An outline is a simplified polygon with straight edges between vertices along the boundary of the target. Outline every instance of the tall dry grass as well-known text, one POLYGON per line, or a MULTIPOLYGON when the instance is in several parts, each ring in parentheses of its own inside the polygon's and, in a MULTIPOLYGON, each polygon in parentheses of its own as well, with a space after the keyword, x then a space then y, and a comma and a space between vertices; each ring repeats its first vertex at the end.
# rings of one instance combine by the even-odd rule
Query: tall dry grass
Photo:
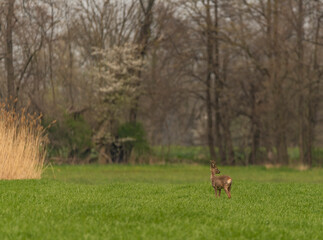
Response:
POLYGON ((43 170, 46 151, 45 152, 46 139, 45 132, 40 123, 40 116, 27 114, 23 109, 19 114, 11 107, 10 107, 5 103, 1 103, 0 106, 0 179, 40 179, 43 170))

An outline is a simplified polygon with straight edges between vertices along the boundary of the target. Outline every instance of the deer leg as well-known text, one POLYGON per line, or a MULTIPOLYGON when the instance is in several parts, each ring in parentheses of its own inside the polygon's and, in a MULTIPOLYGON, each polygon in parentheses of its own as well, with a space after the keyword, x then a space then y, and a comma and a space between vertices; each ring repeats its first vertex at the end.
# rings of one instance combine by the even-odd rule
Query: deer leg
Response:
POLYGON ((214 188, 215 192, 215 196, 217 199, 217 188, 214 188))
POLYGON ((228 188, 228 191, 231 199, 231 186, 232 186, 231 184, 228 188))
POLYGON ((221 194, 221 189, 219 189, 219 198, 221 194))
POLYGON ((225 187, 224 188, 224 189, 229 199, 231 198, 231 194, 230 191, 229 191, 227 186, 225 187))

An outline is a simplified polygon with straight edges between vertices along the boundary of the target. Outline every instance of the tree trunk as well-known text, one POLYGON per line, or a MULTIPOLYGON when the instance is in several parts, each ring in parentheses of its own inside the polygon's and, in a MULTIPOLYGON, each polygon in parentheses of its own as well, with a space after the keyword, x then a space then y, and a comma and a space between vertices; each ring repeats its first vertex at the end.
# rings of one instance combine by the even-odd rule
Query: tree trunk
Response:
POLYGON ((48 45, 49 63, 49 74, 51 87, 53 100, 53 105, 56 106, 56 96, 54 83, 53 76, 53 43, 54 25, 54 13, 53 4, 54 3, 50 2, 51 8, 51 26, 50 37, 48 41, 48 45))
MULTIPOLYGON (((308 106, 309 112, 307 122, 308 120, 308 130, 307 134, 308 142, 306 146, 305 162, 308 166, 312 167, 313 161, 312 157, 312 153, 314 137, 314 130, 316 123, 316 118, 319 102, 319 95, 321 75, 318 59, 318 45, 316 44, 313 51, 313 69, 314 77, 310 79, 309 99, 308 106)), ((318 17, 317 21, 314 38, 314 42, 317 43, 319 39, 320 34, 321 22, 321 17, 318 17)), ((320 16, 321 11, 320 7, 320 3, 317 3, 315 11, 314 11, 317 16, 320 16)))
POLYGON ((73 51, 71 41, 70 34, 70 30, 68 30, 68 34, 69 36, 68 41, 69 41, 68 45, 69 53, 69 77, 68 84, 69 98, 72 110, 74 108, 74 104, 73 87, 73 64, 74 59, 73 56, 73 51))
POLYGON ((210 154, 211 159, 216 160, 216 153, 214 147, 213 128, 213 116, 212 112, 211 93, 211 75, 209 72, 207 76, 206 87, 206 99, 207 117, 207 135, 208 143, 210 154))
POLYGON ((230 122, 229 118, 225 118, 225 120, 223 123, 224 134, 225 144, 226 153, 225 153, 227 157, 226 158, 226 164, 229 165, 234 165, 235 160, 234 157, 234 152, 232 140, 230 129, 230 122))
POLYGON ((273 106, 274 122, 273 124, 274 128, 275 142, 277 154, 277 159, 278 163, 286 165, 288 162, 288 158, 286 138, 286 129, 285 122, 286 124, 284 97, 283 90, 283 80, 280 75, 282 59, 281 61, 281 44, 279 34, 279 16, 280 4, 279 0, 274 0, 273 18, 272 29, 272 40, 271 73, 271 81, 273 101, 273 106))
POLYGON ((256 99, 256 90, 254 85, 252 83, 250 92, 251 96, 251 120, 251 152, 249 156, 249 163, 252 164, 257 164, 258 148, 259 148, 260 136, 259 122, 257 121, 256 104, 257 104, 256 99))
POLYGON ((213 60, 213 53, 212 34, 211 21, 209 0, 207 2, 206 9, 207 17, 206 22, 207 26, 206 30, 207 42, 207 65, 206 86, 206 97, 207 119, 207 135, 208 143, 210 154, 211 159, 213 160, 215 165, 216 155, 216 153, 214 148, 213 127, 213 114, 212 107, 211 92, 212 88, 211 79, 213 60))
MULTIPOLYGON (((147 5, 146 7, 144 3, 144 2, 145 1, 141 0, 139 1, 141 8, 142 13, 143 11, 144 17, 143 24, 142 24, 137 42, 139 46, 140 50, 140 58, 144 59, 147 53, 147 50, 151 33, 151 25, 153 21, 153 7, 155 3, 155 0, 148 0, 147 5)), ((130 112, 129 118, 130 122, 134 122, 134 124, 137 120, 138 109, 139 101, 139 96, 140 98, 139 94, 134 100, 133 106, 131 107, 130 112)), ((137 71, 138 79, 141 79, 141 75, 142 75, 141 71, 137 71)), ((137 87, 141 86, 140 85, 140 82, 139 81, 137 87)))
POLYGON ((220 76, 220 45, 218 33, 219 31, 218 6, 218 0, 214 0, 214 27, 213 31, 214 33, 212 36, 215 38, 213 39, 214 45, 214 52, 215 58, 214 56, 213 70, 215 77, 215 128, 216 140, 216 144, 219 150, 220 158, 220 162, 225 163, 226 163, 226 153, 225 146, 223 143, 221 131, 222 120, 220 106, 220 97, 223 87, 223 85, 220 76))
POLYGON ((297 50, 296 48, 297 56, 297 85, 299 89, 298 113, 299 122, 298 120, 299 128, 299 140, 300 162, 305 165, 306 148, 308 140, 306 134, 308 126, 306 119, 307 111, 307 107, 304 102, 306 97, 306 82, 305 84, 303 61, 304 61, 303 44, 304 31, 303 27, 304 27, 303 4, 303 0, 298 0, 298 15, 296 27, 297 37, 297 50))
POLYGON ((252 129, 251 127, 252 137, 251 152, 249 158, 250 165, 251 164, 256 164, 258 163, 257 159, 258 155, 258 151, 260 138, 260 131, 257 125, 258 124, 252 123, 252 129))
POLYGON ((5 35, 6 41, 6 49, 5 66, 7 74, 7 83, 8 99, 13 103, 16 96, 15 95, 15 81, 14 76, 13 55, 13 43, 12 38, 13 30, 14 10, 14 8, 15 0, 7 0, 7 4, 8 6, 6 20, 7 24, 6 29, 6 37, 5 35))

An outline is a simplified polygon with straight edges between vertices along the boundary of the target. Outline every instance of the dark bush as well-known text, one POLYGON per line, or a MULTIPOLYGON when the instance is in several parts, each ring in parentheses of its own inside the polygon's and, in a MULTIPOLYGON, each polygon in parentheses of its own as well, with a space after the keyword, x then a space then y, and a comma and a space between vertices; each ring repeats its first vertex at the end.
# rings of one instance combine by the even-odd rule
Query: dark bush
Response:
MULTIPOLYGON (((75 118, 67 114, 64 114, 63 119, 52 125, 48 130, 48 134, 50 142, 49 158, 62 158, 67 159, 72 158, 76 158, 80 159, 85 158, 91 153, 92 143, 91 137, 92 133, 91 129, 89 125, 82 116, 75 118)), ((51 120, 44 120, 44 126, 46 127, 51 120)))
POLYGON ((146 138, 146 133, 142 124, 137 122, 138 123, 125 123, 121 125, 118 129, 118 137, 121 142, 123 142, 123 145, 125 153, 125 157, 128 158, 133 150, 134 153, 136 158, 138 158, 150 152, 150 147, 146 138))

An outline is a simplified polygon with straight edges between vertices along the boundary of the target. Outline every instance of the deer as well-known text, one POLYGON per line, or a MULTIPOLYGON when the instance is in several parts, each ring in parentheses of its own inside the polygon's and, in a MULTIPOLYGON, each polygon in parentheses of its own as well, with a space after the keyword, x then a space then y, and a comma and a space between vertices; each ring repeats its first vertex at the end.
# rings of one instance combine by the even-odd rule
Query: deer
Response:
POLYGON ((219 198, 221 194, 221 189, 224 189, 229 199, 231 198, 231 194, 230 192, 231 190, 232 178, 228 176, 224 175, 219 176, 215 176, 215 174, 220 174, 220 172, 216 165, 214 161, 212 161, 211 164, 211 179, 212 185, 215 191, 215 196, 217 199, 217 191, 219 191, 219 198))

